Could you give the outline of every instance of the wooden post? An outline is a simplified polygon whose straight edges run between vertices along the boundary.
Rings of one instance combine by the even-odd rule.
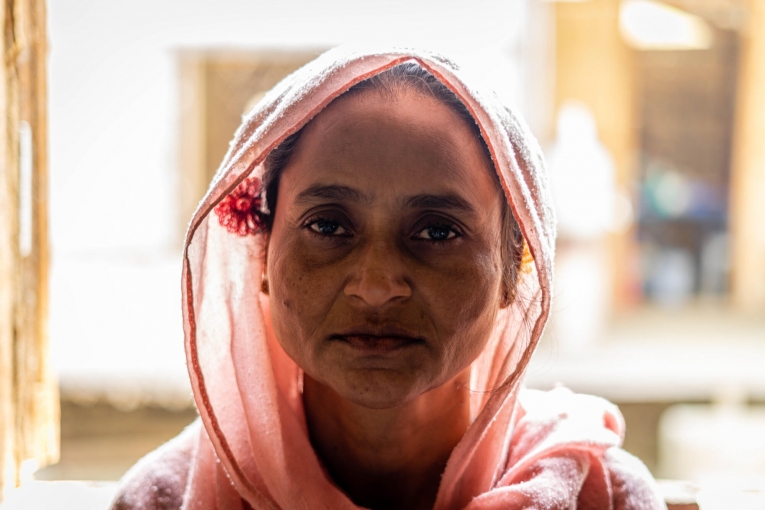
[[[5,58],[0,79],[0,169],[2,173],[0,181],[0,500],[7,492],[7,487],[15,483],[17,477],[18,467],[16,463],[15,414],[13,384],[14,364],[15,298],[14,294],[18,253],[18,191],[17,172],[13,170],[17,165],[16,148],[19,141],[14,129],[7,129],[15,122],[16,88],[7,58],[9,51],[7,29],[9,15],[5,1],[0,8],[0,25],[4,30],[3,37],[0,41],[1,53]]]
[[[31,470],[58,460],[58,394],[48,361],[48,339],[47,328],[48,306],[47,167],[47,50],[45,0],[6,0],[0,7],[0,19],[3,28],[2,53],[4,58],[0,86],[0,161],[2,169],[0,176],[0,464],[0,499],[21,481],[22,467]]]
[[[751,0],[748,4],[747,25],[741,30],[741,43],[731,176],[730,224],[732,261],[731,286],[732,302],[740,309],[755,313],[765,313],[765,203],[765,94],[765,3],[761,0]]]
[[[586,105],[595,117],[599,137],[614,159],[617,185],[623,191],[631,191],[634,186],[635,156],[638,144],[638,129],[636,115],[634,53],[622,40],[619,30],[619,0],[590,0],[586,2],[556,2],[556,112],[566,100],[576,100]],[[633,230],[613,234],[609,240],[613,297],[612,303],[617,308],[629,305],[634,298],[635,285],[631,262],[636,251]]]

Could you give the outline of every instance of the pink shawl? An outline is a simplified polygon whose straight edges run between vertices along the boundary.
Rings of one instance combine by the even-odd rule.
[[[161,463],[171,472],[179,472],[172,462],[188,464],[171,483],[181,484],[182,509],[358,509],[329,478],[309,441],[301,396],[302,372],[282,349],[270,330],[267,298],[258,293],[262,264],[262,236],[234,236],[221,226],[212,209],[247,177],[262,175],[267,154],[354,84],[402,62],[416,61],[458,95],[474,117],[489,148],[505,195],[521,228],[534,263],[522,277],[516,302],[499,318],[488,346],[472,366],[471,426],[448,460],[434,508],[479,510],[529,508],[664,508],[643,465],[619,449],[624,424],[617,408],[598,398],[576,395],[562,388],[548,393],[521,390],[522,376],[545,325],[550,310],[555,236],[555,225],[541,151],[523,121],[493,93],[482,92],[454,63],[430,52],[390,49],[381,52],[339,47],[326,53],[277,84],[244,119],[210,187],[189,224],[183,262],[183,309],[188,369],[202,424],[148,459],[129,476],[117,508],[155,508],[147,502],[151,492],[139,487],[150,482],[155,489]]]

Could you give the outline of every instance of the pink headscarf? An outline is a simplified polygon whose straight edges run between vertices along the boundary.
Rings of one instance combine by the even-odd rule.
[[[403,62],[416,62],[440,80],[462,100],[478,124],[490,152],[503,189],[533,259],[533,266],[522,274],[515,302],[502,312],[487,346],[471,367],[471,426],[451,455],[442,478],[434,509],[575,508],[614,508],[621,480],[631,480],[630,476],[615,477],[623,458],[615,447],[620,443],[624,423],[617,409],[604,401],[559,390],[546,393],[521,390],[521,378],[545,325],[550,310],[555,236],[555,225],[541,151],[523,121],[495,95],[478,91],[455,64],[434,53],[393,49],[375,53],[341,47],[328,52],[283,80],[246,116],[189,227],[183,261],[183,309],[188,368],[203,427],[196,428],[183,501],[183,510],[210,509],[353,509],[357,508],[329,477],[310,444],[302,400],[302,371],[282,350],[269,323],[268,297],[258,292],[263,266],[263,238],[259,235],[236,236],[223,227],[212,209],[247,178],[260,178],[268,153],[354,84]],[[650,491],[643,490],[641,504],[623,508],[662,508]]]

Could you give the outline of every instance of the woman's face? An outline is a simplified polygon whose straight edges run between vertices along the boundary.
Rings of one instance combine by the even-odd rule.
[[[278,339],[289,356],[312,378],[359,405],[380,409],[398,406],[458,376],[478,356],[488,340],[502,300],[501,219],[501,195],[490,173],[494,172],[465,121],[436,99],[414,92],[402,92],[392,99],[371,91],[335,101],[306,126],[295,151],[282,174],[273,226],[266,253],[272,322]]]

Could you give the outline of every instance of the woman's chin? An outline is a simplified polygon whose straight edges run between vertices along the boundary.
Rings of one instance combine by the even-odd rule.
[[[415,375],[386,370],[374,369],[348,371],[328,383],[330,387],[343,398],[359,406],[371,409],[389,409],[401,406],[415,399],[427,390],[429,386],[422,378]]]

